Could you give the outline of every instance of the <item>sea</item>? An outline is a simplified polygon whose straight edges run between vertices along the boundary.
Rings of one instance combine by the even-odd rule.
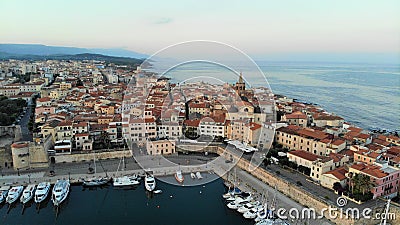
[[[80,186],[73,186],[69,197],[57,214],[50,202],[39,210],[33,205],[23,211],[21,204],[17,204],[12,208],[8,210],[7,204],[0,206],[0,224],[4,225],[57,224],[108,224],[137,224],[149,225],[172,224],[176,225],[217,224],[243,225],[255,223],[245,219],[238,213],[227,208],[221,196],[225,191],[222,180],[218,179],[204,185],[185,187],[168,184],[161,181],[157,181],[157,189],[163,190],[162,194],[150,196],[145,192],[143,184],[132,190],[115,189],[111,186],[94,189],[85,189]],[[317,104],[326,110],[342,117],[347,121],[365,129],[372,129],[377,128],[389,130],[399,130],[400,118],[400,66],[385,64],[377,65],[367,64],[292,62],[257,62],[263,75],[249,75],[243,69],[243,78],[250,83],[270,86],[273,92],[303,101]],[[206,77],[217,80],[221,83],[232,83],[237,80],[237,76],[232,76],[232,71],[212,64],[185,64],[170,71],[164,75],[170,78],[174,81],[181,82],[195,78],[201,81],[207,81]]]

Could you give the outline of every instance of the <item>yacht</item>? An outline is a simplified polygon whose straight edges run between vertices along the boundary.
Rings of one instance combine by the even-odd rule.
[[[246,203],[248,204],[245,204],[238,208],[237,211],[241,213],[244,213],[248,211],[253,208],[254,208],[254,205],[250,203]]]
[[[254,219],[258,216],[259,212],[264,211],[264,208],[262,206],[259,206],[255,207],[251,209],[243,214],[243,217],[247,219]]]
[[[146,174],[145,181],[145,186],[146,190],[150,192],[154,190],[156,186],[156,182],[154,176],[149,174],[147,176]]]
[[[107,184],[110,180],[109,178],[105,177],[97,177],[99,178],[94,178],[86,180],[85,179],[82,185],[86,187],[92,187],[101,186]]]
[[[21,197],[20,196],[20,201],[22,204],[26,204],[28,202],[32,199],[33,199],[36,187],[36,185],[35,184],[31,184],[27,186],[24,190]]]
[[[197,179],[202,179],[203,178],[200,172],[196,172],[196,175]]]
[[[134,178],[135,177],[124,176],[122,177],[118,177],[114,179],[113,180],[113,186],[117,187],[130,186],[137,185],[141,183]]]
[[[57,180],[57,181],[54,187],[53,186],[52,197],[52,201],[54,205],[54,206],[58,207],[67,197],[69,193],[70,189],[70,184],[69,180]]]
[[[0,204],[4,202],[5,202],[8,192],[10,188],[10,186],[2,186],[0,189]]]
[[[39,183],[35,192],[35,194],[34,199],[35,203],[40,203],[47,198],[48,194],[49,194],[51,185],[50,184],[49,182],[41,182],[43,183]]]
[[[183,176],[181,171],[179,169],[178,172],[177,170],[175,174],[175,178],[179,183],[183,183],[184,179],[184,176]]]
[[[9,190],[6,200],[7,203],[10,204],[14,203],[19,198],[23,191],[24,187],[22,186],[15,186],[17,187],[13,187]]]
[[[240,202],[234,201],[229,203],[228,202],[227,206],[229,209],[233,209],[236,210],[242,206],[244,202]]]

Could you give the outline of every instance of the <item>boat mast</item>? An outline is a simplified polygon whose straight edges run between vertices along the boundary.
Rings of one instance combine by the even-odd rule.
[[[96,163],[95,152],[94,155],[94,172],[96,175],[97,170],[96,172]]]

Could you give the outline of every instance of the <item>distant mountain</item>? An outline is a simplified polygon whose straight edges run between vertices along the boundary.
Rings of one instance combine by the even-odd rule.
[[[93,60],[104,61],[108,63],[113,63],[119,65],[127,65],[133,68],[142,64],[144,59],[139,59],[128,57],[122,57],[110,56],[98,54],[89,53],[73,54],[63,54],[41,55],[36,55],[16,54],[12,54],[8,53],[0,52],[0,60],[10,59],[29,60]]]
[[[98,48],[82,48],[72,47],[54,46],[50,46],[38,44],[0,44],[0,52],[3,55],[7,54],[12,55],[35,55],[39,56],[60,55],[73,55],[87,53],[106,55],[109,56],[122,57],[139,58],[137,59],[147,58],[147,55],[123,49],[113,48],[108,49]]]

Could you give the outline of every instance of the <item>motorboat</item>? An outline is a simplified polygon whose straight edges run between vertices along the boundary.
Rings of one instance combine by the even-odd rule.
[[[14,186],[16,187],[12,187],[9,191],[7,196],[6,201],[8,204],[12,204],[12,203],[16,202],[22,193],[24,189],[24,187],[22,186]]]
[[[21,197],[20,196],[20,201],[22,204],[26,204],[28,202],[32,199],[33,199],[33,198],[35,194],[36,186],[35,184],[31,184],[27,186],[24,190]]]
[[[162,192],[162,190],[158,189],[159,190],[155,190],[153,193],[157,194],[161,194]]]
[[[51,186],[49,182],[42,182],[40,183],[39,183],[35,192],[34,199],[35,203],[40,203],[47,198],[48,195],[50,191]]]
[[[193,173],[190,173],[191,178],[193,179],[197,178],[196,177],[195,173],[191,172]]]
[[[228,202],[227,206],[229,209],[233,209],[236,210],[242,206],[242,203],[241,203],[234,201],[229,203]]]
[[[196,175],[197,179],[202,179],[203,178],[200,172],[196,172]]]
[[[104,177],[97,177],[99,178],[94,178],[86,180],[85,179],[82,185],[86,187],[92,187],[101,186],[107,184],[110,180],[110,178]]]
[[[178,172],[177,170],[175,174],[175,178],[179,183],[183,183],[184,179],[184,176],[183,176],[181,171],[179,169]]]
[[[260,206],[256,206],[258,207],[255,207],[251,209],[243,214],[243,217],[247,219],[254,219],[258,216],[259,212],[264,211],[264,207]]]
[[[145,181],[145,187],[147,191],[151,192],[155,189],[156,185],[156,183],[155,179],[153,175],[148,174],[147,176],[146,174]]]
[[[70,189],[70,184],[69,180],[57,180],[57,181],[54,187],[53,186],[52,198],[53,205],[57,207],[58,206],[66,199],[69,193]]]
[[[236,210],[239,211],[237,212],[244,213],[248,211],[253,208],[254,208],[254,205],[250,203],[245,203],[247,204],[244,204]]]
[[[10,188],[10,186],[2,186],[0,189],[0,204],[4,202],[5,202],[5,201],[7,197],[8,192]]]
[[[118,177],[113,179],[113,186],[118,187],[128,186],[132,186],[140,184],[141,183],[134,178],[135,177],[125,176],[121,176],[123,177]]]

